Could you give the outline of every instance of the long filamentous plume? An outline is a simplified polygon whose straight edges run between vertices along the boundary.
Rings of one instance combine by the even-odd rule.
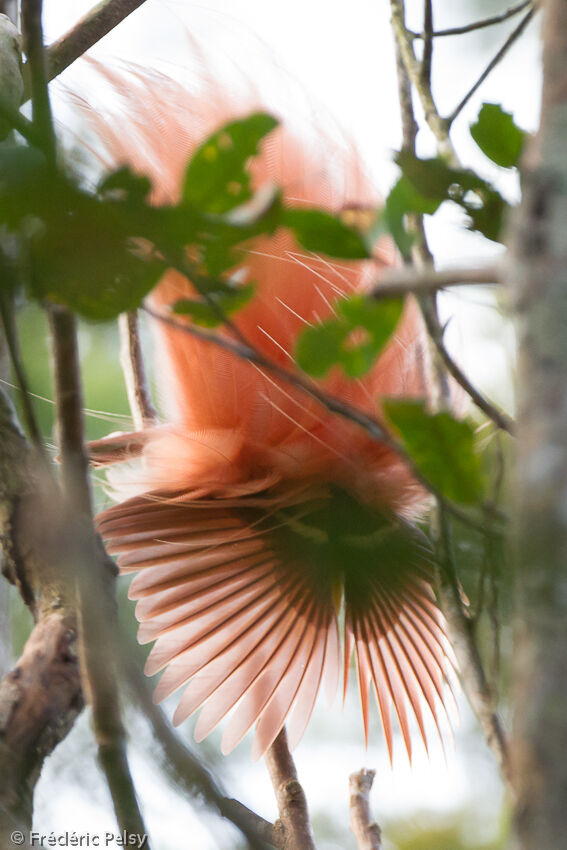
[[[155,320],[156,375],[167,422],[128,439],[126,434],[97,445],[96,457],[107,463],[128,456],[128,445],[136,446],[142,456],[114,469],[112,484],[120,502],[98,516],[98,526],[122,573],[135,573],[128,595],[136,601],[140,643],[155,642],[145,665],[148,676],[165,669],[154,695],[157,702],[184,688],[173,721],[179,723],[201,708],[194,733],[199,741],[229,714],[221,749],[229,753],[254,725],[253,757],[262,756],[286,722],[291,746],[300,741],[324,678],[330,699],[336,691],[342,665],[344,693],[354,652],[365,735],[368,740],[370,689],[374,690],[390,757],[393,748],[392,707],[411,759],[410,719],[413,714],[427,749],[424,708],[438,727],[453,661],[442,617],[436,605],[426,546],[410,523],[423,512],[426,496],[396,454],[352,423],[331,413],[310,397],[254,365],[170,325]],[[113,89],[115,106],[105,114],[88,108],[87,113],[112,160],[151,177],[155,204],[176,202],[186,161],[208,133],[248,110],[231,105],[208,75],[195,94],[160,73],[98,68]],[[331,315],[337,298],[365,289],[394,258],[390,247],[378,246],[373,262],[335,262],[302,251],[288,232],[258,238],[243,258],[241,275],[259,286],[255,299],[236,316],[235,323],[256,348],[280,366],[293,369],[292,351],[300,330]],[[285,122],[265,140],[261,154],[251,165],[254,185],[275,181],[293,201],[337,211],[346,206],[376,204],[352,146],[308,141],[289,131]],[[384,396],[423,397],[427,392],[422,325],[414,302],[408,301],[395,335],[369,373],[360,380],[348,379],[336,369],[320,385],[345,402],[375,415]],[[148,299],[153,310],[163,312],[177,299],[195,296],[189,280],[169,270]]]

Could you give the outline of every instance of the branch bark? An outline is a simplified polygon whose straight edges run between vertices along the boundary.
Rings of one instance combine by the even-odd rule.
[[[34,787],[45,758],[66,735],[82,706],[82,691],[76,655],[77,628],[73,596],[65,579],[63,550],[66,542],[66,527],[61,509],[58,490],[36,452],[29,446],[20,430],[11,404],[3,389],[0,389],[0,539],[4,577],[15,585],[32,612],[36,624],[19,662],[0,684],[0,831],[0,846],[9,846],[9,836],[15,825],[26,833],[31,827],[31,805]]]
[[[82,708],[78,659],[76,623],[74,616],[63,611],[55,611],[39,620],[25,646],[22,656],[15,667],[0,684],[0,772],[2,776],[0,787],[0,842],[2,847],[9,847],[9,833],[16,828],[27,833],[31,824],[33,790],[45,758],[67,734]]]
[[[52,80],[112,30],[127,17],[143,4],[146,0],[103,0],[78,21],[75,26],[53,43],[47,50],[47,68],[48,80]]]
[[[384,271],[376,282],[369,288],[369,294],[377,298],[392,297],[409,294],[433,294],[446,288],[458,286],[495,285],[500,283],[501,273],[499,267],[489,265],[477,268],[451,268],[440,270],[435,269],[431,263],[420,268],[416,268],[407,266]]]
[[[157,414],[152,402],[149,386],[145,369],[140,339],[138,313],[135,311],[119,315],[120,348],[120,359],[135,428],[141,430],[157,423]]]
[[[357,841],[358,850],[381,850],[382,846],[381,839],[381,830],[377,823],[373,820],[370,807],[369,796],[375,776],[375,770],[362,769],[356,773],[351,774],[349,778],[350,806],[350,827]]]
[[[53,344],[57,420],[59,425],[62,474],[70,534],[69,543],[76,567],[75,576],[79,609],[81,671],[87,700],[91,706],[100,762],[105,774],[120,829],[135,843],[139,837],[147,834],[129,768],[125,743],[126,735],[122,720],[117,679],[115,641],[120,639],[118,634],[114,580],[116,571],[113,563],[106,558],[101,542],[96,538],[91,517],[91,500],[87,472],[87,461],[83,443],[82,398],[75,317],[64,308],[50,307],[49,315]]]
[[[236,800],[226,796],[218,782],[209,770],[175,733],[161,709],[153,703],[147,682],[135,665],[127,649],[122,652],[121,667],[135,702],[150,725],[151,731],[163,755],[163,768],[175,783],[193,797],[201,797],[222,816],[232,822],[247,839],[252,850],[268,850],[268,847],[276,846],[273,825]]]
[[[274,825],[274,830],[277,846],[284,850],[316,850],[304,791],[298,779],[296,768],[288,746],[285,728],[284,727],[264,756],[276,796],[280,818]]]
[[[515,298],[519,341],[518,410],[518,458],[516,480],[516,533],[517,537],[515,675],[515,718],[512,750],[514,782],[518,796],[515,821],[520,850],[538,850],[565,845],[565,802],[567,798],[567,556],[567,333],[567,162],[565,155],[567,116],[567,7],[564,0],[546,0],[543,5],[543,82],[541,122],[535,141],[528,147],[522,167],[523,199],[513,240],[509,279]]]

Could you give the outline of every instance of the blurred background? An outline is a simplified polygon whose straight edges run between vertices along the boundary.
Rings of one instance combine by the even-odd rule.
[[[345,132],[357,146],[372,181],[384,196],[398,176],[392,157],[401,140],[393,48],[387,0],[352,0],[347,4],[316,0],[286,0],[285,4],[262,3],[258,0],[160,0],[150,0],[92,51],[104,62],[127,60],[184,78],[194,73],[197,44],[221,81],[257,92],[268,110],[292,114],[296,123],[316,121],[332,132]],[[338,699],[330,709],[321,697],[308,730],[295,755],[300,778],[306,790],[320,850],[356,847],[348,828],[348,774],[365,766],[378,770],[371,798],[375,817],[383,829],[385,850],[491,850],[505,846],[508,812],[497,770],[463,698],[459,696],[454,745],[448,735],[445,755],[432,730],[430,757],[418,742],[412,767],[398,739],[394,768],[390,767],[375,711],[368,751],[364,747],[357,693],[353,685],[343,710]],[[96,753],[87,710],[45,766],[36,793],[35,828],[43,833],[114,831],[114,823],[109,795],[96,763]],[[238,848],[237,832],[178,792],[165,778],[144,721],[128,708],[132,767],[155,850]],[[448,322],[447,339],[452,352],[478,386],[506,409],[513,410],[514,341],[504,302],[480,287],[442,297],[442,311]],[[478,150],[467,131],[484,101],[501,103],[521,127],[533,131],[537,127],[540,83],[538,17],[470,102],[454,126],[453,138],[461,160],[495,182],[511,201],[520,196],[515,177],[491,164]],[[89,438],[95,438],[129,426],[128,406],[118,360],[116,325],[83,323],[80,334]],[[464,35],[435,41],[434,90],[441,113],[449,112],[467,91],[519,20]],[[197,750],[223,778],[229,793],[272,821],[278,814],[264,763],[251,763],[249,737],[227,758],[220,756],[220,735],[213,735]],[[45,323],[39,309],[22,305],[19,315],[22,349],[46,441],[53,443],[53,407]],[[466,230],[460,213],[444,208],[426,226],[438,266],[477,264],[500,256],[502,247]],[[77,62],[52,87],[59,130],[76,164],[92,167],[80,144],[85,135],[84,121],[69,98],[69,91],[85,92],[94,83],[83,63]],[[434,0],[435,29],[460,25],[506,10],[506,0]],[[72,26],[91,4],[82,0],[44,0],[47,43]],[[474,599],[479,559],[479,541],[464,537],[458,541],[462,582]],[[13,657],[17,657],[29,632],[31,620],[15,592],[9,592]],[[135,621],[125,582],[120,582],[123,627],[133,640]],[[509,631],[502,627],[502,708],[506,721],[506,661],[511,652]],[[407,0],[410,27],[421,30],[422,2]],[[436,147],[428,129],[421,130],[418,141],[420,155],[433,155]],[[488,659],[493,658],[493,637],[488,625],[482,634]],[[94,109],[101,94],[91,87],[87,94]],[[179,733],[190,742],[192,722],[183,725]],[[102,486],[96,495],[100,506],[106,501]],[[142,662],[147,650],[138,650]]]

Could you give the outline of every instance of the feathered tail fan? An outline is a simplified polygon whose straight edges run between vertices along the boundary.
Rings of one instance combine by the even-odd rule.
[[[396,455],[351,423],[335,415],[304,394],[253,365],[170,326],[154,322],[158,348],[157,380],[169,423],[132,436],[133,454],[141,456],[112,478],[118,494],[131,496],[98,516],[98,526],[122,573],[137,573],[130,586],[130,597],[137,600],[140,642],[155,642],[145,668],[149,676],[165,669],[155,695],[158,701],[185,686],[174,720],[178,724],[201,707],[195,734],[200,741],[229,713],[222,749],[228,753],[256,723],[253,755],[262,756],[287,720],[292,747],[304,732],[324,676],[330,697],[335,693],[342,663],[345,691],[353,652],[356,662],[366,739],[368,735],[370,687],[375,693],[391,758],[393,742],[391,715],[393,706],[411,757],[409,714],[414,716],[427,747],[423,708],[427,708],[437,724],[452,656],[432,590],[426,548],[407,522],[423,509],[424,494]],[[161,74],[100,70],[121,100],[120,118],[88,112],[116,164],[127,164],[153,179],[155,203],[176,201],[184,164],[205,134],[236,115],[210,80],[194,95]],[[298,332],[332,313],[335,299],[365,287],[392,258],[390,249],[379,250],[373,263],[337,263],[301,251],[287,232],[258,239],[243,259],[242,276],[258,283],[258,295],[235,319],[242,333],[275,362],[293,369],[292,350]],[[374,203],[352,150],[311,149],[284,127],[267,139],[252,168],[255,185],[275,180],[295,204],[307,203],[337,210],[346,205]],[[322,386],[347,403],[375,414],[382,396],[421,396],[426,393],[420,320],[414,304],[408,303],[394,338],[367,377],[354,382],[335,372]],[[192,295],[191,283],[170,270],[150,297],[154,310],[165,310],[175,299]],[[127,435],[97,443],[97,456],[102,464],[129,456]],[[340,660],[339,616],[344,599],[344,654]],[[334,178],[325,172],[325,158],[333,163]]]

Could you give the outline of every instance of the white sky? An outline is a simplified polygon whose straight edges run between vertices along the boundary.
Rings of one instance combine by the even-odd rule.
[[[388,2],[379,0],[289,0],[279,4],[256,0],[203,0],[199,3],[149,0],[100,45],[99,52],[161,66],[190,62],[185,31],[195,34],[226,74],[232,66],[260,90],[268,107],[293,109],[298,91],[323,104],[333,118],[355,139],[380,190],[385,194],[397,175],[390,156],[399,144],[400,136]],[[495,772],[480,740],[469,737],[473,722],[464,708],[463,733],[456,736],[458,757],[450,750],[446,764],[436,747],[429,763],[419,749],[413,770],[402,757],[391,772],[376,723],[369,752],[364,750],[354,692],[343,715],[338,704],[329,712],[320,701],[314,723],[295,754],[313,812],[323,811],[347,825],[347,773],[364,765],[379,768],[372,801],[379,822],[397,816],[415,817],[420,810],[454,810],[465,804],[482,805],[483,823],[493,824],[500,797]],[[94,757],[84,718],[46,767],[38,789],[37,820],[43,831],[114,829],[106,793],[89,765]],[[509,405],[512,401],[509,365],[513,347],[511,335],[492,307],[476,305],[489,301],[484,292],[446,298],[446,311],[457,314],[451,325],[451,342],[469,373],[487,392]],[[515,182],[482,159],[468,135],[468,128],[483,101],[501,102],[524,128],[536,127],[539,93],[538,48],[535,30],[495,73],[472,101],[455,129],[455,142],[464,163],[475,165],[515,197]],[[134,749],[134,765],[158,850],[188,846],[181,840],[191,829],[191,850],[205,850],[225,845],[217,824],[211,832],[190,815],[189,806],[164,785],[157,772],[151,774],[143,757],[144,738]],[[435,88],[441,107],[449,110],[464,93],[505,36],[507,28],[498,28],[490,38],[456,41],[449,38],[440,43],[435,69]],[[458,216],[448,211],[427,228],[439,265],[472,263],[497,254],[499,249],[482,238],[457,229]],[[239,749],[241,756],[225,762],[230,792],[270,818],[275,818],[275,805],[263,764],[250,764],[248,740]],[[45,0],[45,26],[48,42],[61,34],[92,4],[79,0]],[[469,20],[466,4],[435,0],[439,21],[446,27]],[[419,136],[422,154],[433,154],[432,139],[426,131]],[[407,2],[418,29],[421,2]],[[73,66],[64,76],[71,87],[79,71]],[[339,845],[322,840],[321,850],[331,850]]]

